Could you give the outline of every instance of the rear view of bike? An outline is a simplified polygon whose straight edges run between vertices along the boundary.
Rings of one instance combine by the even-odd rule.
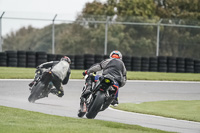
[[[31,93],[29,97],[28,96],[28,101],[32,103],[33,103],[37,100],[42,98],[47,97],[50,91],[51,86],[52,87],[50,83],[52,79],[52,75],[51,71],[47,71],[43,73],[42,76],[37,78],[35,83],[33,85],[31,89]]]
[[[102,76],[95,84],[92,90],[92,92],[86,99],[81,97],[80,108],[78,112],[78,116],[81,117],[83,117],[86,113],[86,117],[89,119],[94,119],[99,112],[105,110],[111,103],[114,99],[115,94],[117,90],[116,88],[113,88],[114,83],[114,79],[110,76],[106,76]]]

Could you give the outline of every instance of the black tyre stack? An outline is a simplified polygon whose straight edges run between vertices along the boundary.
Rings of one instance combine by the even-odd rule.
[[[47,53],[45,52],[36,52],[36,66],[38,66],[43,63],[47,62]]]
[[[7,66],[12,67],[17,67],[17,62],[18,64],[17,58],[18,60],[17,55],[17,51],[6,51],[7,57]]]
[[[157,72],[158,70],[158,61],[157,57],[150,57],[149,60],[149,71],[152,72]]]
[[[85,54],[84,57],[84,69],[87,69],[91,67],[95,62],[95,60],[94,55],[90,54]]]
[[[185,72],[188,73],[194,73],[194,60],[190,58],[185,58]]]
[[[194,72],[196,73],[200,73],[200,60],[195,60],[194,63]]]
[[[131,60],[132,64],[131,66],[132,66],[131,70],[134,71],[141,71],[141,57],[132,57],[132,62]]]
[[[26,58],[27,60],[26,61],[27,65],[25,65],[29,68],[35,68],[36,66],[36,52],[32,51],[28,51],[27,53],[26,51]]]
[[[123,56],[123,58],[122,58],[125,65],[127,71],[131,71],[132,60],[131,56]]]
[[[163,56],[159,56],[158,59],[158,72],[167,72],[167,57]]]
[[[200,73],[200,60],[195,60],[191,58],[171,57],[160,56],[156,57],[144,57],[126,56],[127,55],[123,56],[123,61],[128,72],[129,71],[141,71],[160,72],[164,72],[193,73]],[[45,62],[50,61],[60,61],[60,59],[64,56],[62,55],[48,54],[45,52],[23,51],[7,51],[3,52],[0,52],[0,66],[17,67],[25,67],[34,68],[39,65]],[[109,55],[100,55],[87,54],[83,55],[67,55],[71,60],[71,66],[70,64],[71,69],[81,69],[79,70],[87,69],[93,65],[93,64],[98,63],[105,59],[109,59]]]
[[[75,69],[79,69],[84,70],[84,55],[75,55]]]
[[[54,54],[47,54],[47,59],[48,63],[50,61],[56,61],[56,55]]]
[[[7,56],[5,52],[0,52],[0,66],[7,66]]]
[[[75,56],[73,55],[66,55],[70,58],[71,62],[70,67],[71,69],[75,69]]]
[[[26,67],[27,62],[26,61],[26,51],[17,51],[18,63],[18,67]]]
[[[179,73],[184,73],[185,71],[185,59],[180,57],[177,57],[176,60],[176,71]]]
[[[57,55],[56,56],[56,61],[60,61],[61,59],[64,55],[59,54]]]
[[[104,60],[104,55],[95,55],[95,63],[99,63]]]
[[[106,59],[110,58],[109,55],[104,55],[104,59]]]
[[[149,58],[147,57],[142,57],[141,60],[141,71],[149,71]]]
[[[175,73],[176,71],[176,57],[167,57],[167,72],[171,72]]]

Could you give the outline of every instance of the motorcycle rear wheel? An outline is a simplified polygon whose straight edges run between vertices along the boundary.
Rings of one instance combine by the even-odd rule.
[[[94,100],[93,104],[92,105],[89,109],[88,113],[86,115],[87,118],[90,119],[94,119],[100,110],[104,102],[105,98],[105,94],[102,92],[98,91],[95,99]]]
[[[34,103],[36,101],[43,90],[43,88],[46,86],[41,82],[40,81],[37,85],[32,88],[32,91],[28,99],[29,102]]]

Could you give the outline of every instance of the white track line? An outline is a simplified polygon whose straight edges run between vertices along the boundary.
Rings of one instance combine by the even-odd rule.
[[[127,82],[136,83],[199,83],[200,85],[200,82],[198,81],[161,81],[147,80],[127,80]],[[31,81],[34,79],[0,79],[0,81]],[[80,81],[84,81],[84,79],[71,79],[68,81],[74,81],[72,82]]]

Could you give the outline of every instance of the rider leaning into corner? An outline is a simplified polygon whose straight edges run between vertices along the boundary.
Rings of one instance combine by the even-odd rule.
[[[108,59],[106,59],[99,63],[95,64],[92,66],[87,70],[86,69],[84,73],[83,71],[83,75],[86,75],[87,73],[88,77],[86,79],[85,84],[86,86],[82,93],[81,97],[85,98],[91,93],[92,85],[93,82],[97,81],[100,75],[93,75],[93,73],[103,70],[102,75],[106,75],[108,74],[114,77],[115,81],[114,85],[112,85],[118,89],[115,95],[115,99],[114,100],[111,104],[111,105],[116,106],[119,104],[118,100],[118,96],[119,88],[124,86],[126,82],[126,69],[124,64],[122,60],[122,55],[120,52],[120,51],[115,50],[110,53],[110,58]]]
[[[56,88],[51,89],[51,91],[50,92],[58,96],[58,97],[62,97],[64,95],[64,91],[62,86],[61,83],[64,85],[66,85],[68,83],[69,77],[71,73],[70,67],[71,61],[69,57],[65,56],[64,56],[59,60],[61,61],[52,61],[44,63],[38,66],[36,72],[40,71],[42,71],[42,69],[46,69],[51,68],[51,73],[52,71],[53,77],[52,82],[55,87]],[[29,85],[31,88],[34,83],[36,78],[36,77],[41,75],[42,73],[40,72],[39,75],[36,74],[34,81],[32,81]]]

